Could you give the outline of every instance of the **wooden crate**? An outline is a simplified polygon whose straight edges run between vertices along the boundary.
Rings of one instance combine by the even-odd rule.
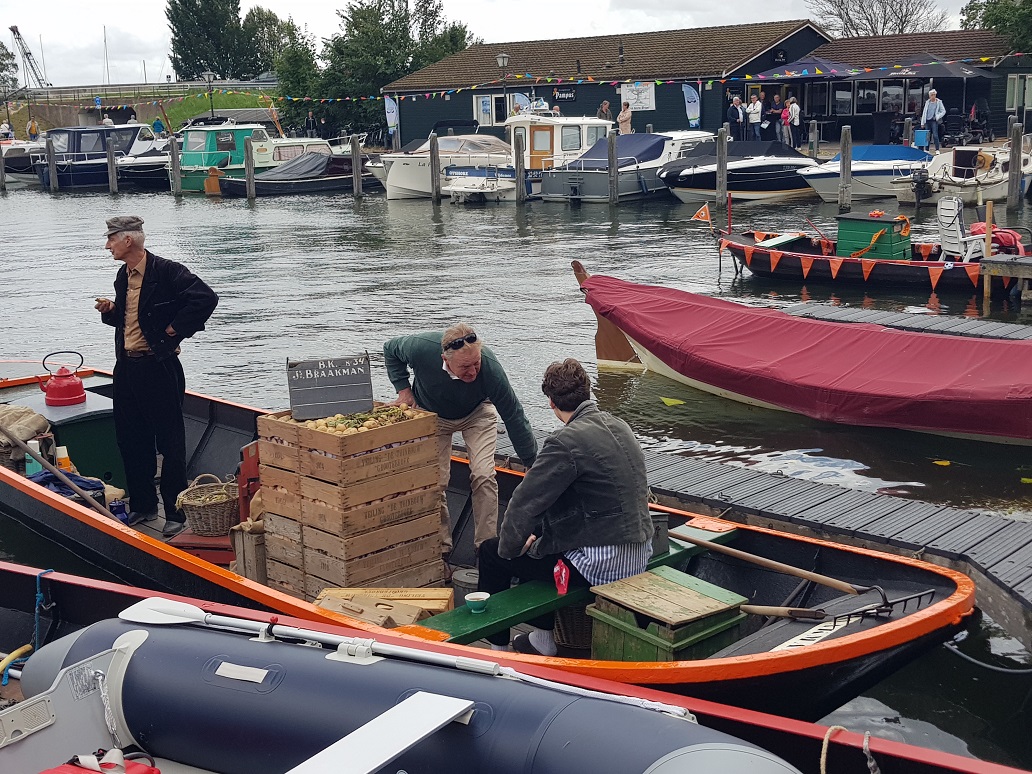
[[[302,526],[300,521],[283,515],[266,512],[264,519],[265,533],[278,536],[297,543],[302,543]]]
[[[339,458],[373,450],[390,444],[435,436],[437,429],[437,414],[426,412],[422,416],[383,427],[346,436],[328,432],[310,429],[298,424],[297,444],[302,448],[327,452]],[[375,405],[381,406],[386,404],[379,403]]]
[[[303,475],[343,486],[348,486],[368,480],[428,466],[437,469],[437,444],[435,438],[420,441],[403,443],[399,446],[369,453],[344,457],[328,456],[323,453],[302,448],[299,453],[297,471]],[[268,442],[267,446],[277,446]]]
[[[295,472],[291,472],[272,466],[261,464],[259,467],[259,478],[261,487],[276,487],[282,489],[299,496],[301,495],[300,480],[300,476]]]
[[[303,498],[322,502],[343,511],[349,510],[389,496],[438,485],[439,473],[437,466],[425,467],[368,480],[350,486],[344,487],[306,476],[300,477],[300,493]]]
[[[267,585],[272,588],[283,592],[300,599],[305,599],[305,577],[302,570],[270,559],[267,563]]]
[[[384,501],[346,510],[307,498],[301,498],[301,520],[303,524],[332,534],[343,535],[356,534],[406,521],[435,508],[439,509],[440,495],[438,487],[429,487],[404,493]],[[312,486],[308,490],[315,493],[316,487]],[[326,497],[334,496],[331,491]]]
[[[381,587],[372,591],[367,588],[351,588],[329,587],[323,589],[316,597],[315,604],[321,606],[324,601],[337,600],[349,601],[356,596],[372,596],[383,599],[397,601],[417,606],[432,614],[438,614],[454,608],[454,591],[450,588],[395,588]]]
[[[280,443],[263,439],[258,440],[259,459],[261,464],[295,472],[299,472],[299,460],[300,450],[298,446]]]
[[[304,561],[307,573],[330,582],[326,585],[343,586],[369,585],[368,582],[385,576],[394,575],[418,565],[427,563],[436,558],[440,562],[441,544],[436,532],[433,536],[425,537],[395,546],[373,554],[347,560],[332,556],[311,548],[304,550]]]
[[[303,546],[300,541],[295,541],[281,535],[266,533],[266,555],[270,566],[274,562],[293,567],[302,572],[304,571],[304,559]],[[303,590],[303,584],[297,588]]]
[[[290,410],[285,410],[257,417],[257,426],[259,438],[268,440],[273,439],[281,439],[284,444],[298,446],[298,431],[301,426],[284,420],[290,418],[291,414]]]
[[[372,554],[398,544],[437,534],[440,528],[440,511],[435,510],[399,524],[354,535],[331,534],[309,526],[304,526],[302,543],[305,549],[310,548],[346,561]]]
[[[230,533],[235,559],[235,571],[244,577],[262,584],[267,584],[267,559],[265,545],[265,537],[264,533],[249,532],[239,529],[232,529]]]
[[[280,488],[264,485],[261,489],[264,512],[284,516],[299,521],[301,517],[301,505],[302,499],[299,494],[292,493]]]
[[[413,587],[438,587],[443,585],[445,575],[444,562],[438,557],[427,562],[398,571],[367,582],[363,585],[370,588],[390,588],[402,586]]]

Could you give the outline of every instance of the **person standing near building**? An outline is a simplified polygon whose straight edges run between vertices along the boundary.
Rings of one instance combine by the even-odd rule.
[[[629,134],[632,132],[631,125],[633,114],[629,102],[624,102],[621,110],[617,117],[617,120],[620,134]]]
[[[165,131],[165,127],[160,117],[156,117],[152,124],[152,128],[155,134],[159,136],[163,135]]]
[[[474,544],[477,548],[487,539],[497,535],[498,489],[495,473],[495,457],[498,415],[502,418],[513,446],[525,467],[532,466],[537,453],[537,446],[530,425],[501,365],[491,350],[487,348],[473,328],[465,323],[458,323],[443,331],[426,332],[394,338],[385,343],[383,349],[387,375],[399,395],[391,405],[407,404],[431,411],[438,415],[437,445],[442,492],[440,505],[442,552],[446,563],[452,547],[451,527],[446,495],[451,469],[452,435],[461,432],[469,457],[474,523]]]
[[[939,125],[946,113],[946,110],[943,102],[937,98],[937,91],[933,89],[928,92],[928,98],[924,106],[921,117],[921,128],[926,128],[929,132],[929,148],[934,141],[936,151],[941,150],[939,134]]]
[[[100,125],[107,126],[115,126],[113,121],[108,114],[104,114]]]
[[[180,264],[157,256],[144,248],[143,220],[137,216],[119,216],[107,220],[106,246],[115,260],[123,263],[114,280],[115,299],[97,298],[95,307],[101,314],[101,321],[115,328],[115,365],[113,379],[113,409],[116,437],[125,470],[130,504],[129,525],[152,520],[158,517],[158,500],[154,485],[157,468],[155,449],[162,455],[160,488],[165,517],[162,535],[170,538],[183,530],[186,518],[175,506],[179,494],[187,488],[185,430],[182,408],[185,391],[185,377],[179,358],[181,342],[202,330],[218,303],[218,296],[205,283]]]
[[[747,139],[757,141],[761,141],[761,126],[763,109],[762,104],[758,99],[758,95],[754,93],[750,97],[750,101],[748,105],[745,109],[747,115],[748,125]]]
[[[312,111],[308,111],[308,115],[305,121],[305,131],[306,137],[311,138],[317,137],[317,124]]]
[[[613,116],[610,107],[610,102],[607,100],[603,100],[596,114],[597,118],[610,121],[613,121]]]
[[[38,124],[35,118],[30,118],[27,124],[26,129],[27,136],[30,141],[37,141],[39,134]]]
[[[740,97],[736,96],[732,98],[732,103],[727,112],[727,120],[730,125],[731,137],[736,140],[740,141],[745,139],[745,132],[747,116],[744,109]]]
[[[795,97],[793,96],[788,98],[789,122],[789,127],[792,148],[800,149],[802,139],[800,122],[801,110]]]
[[[779,143],[783,141],[782,132],[783,127],[782,118],[782,113],[784,106],[781,101],[780,94],[775,93],[771,104],[767,114],[767,119],[773,126],[776,139]]]

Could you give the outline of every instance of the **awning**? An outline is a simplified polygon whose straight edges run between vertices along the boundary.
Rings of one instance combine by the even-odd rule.
[[[833,79],[843,78],[859,69],[855,66],[818,57],[806,57],[794,62],[768,70],[752,76],[752,79],[802,80]]]
[[[851,81],[880,79],[907,78],[997,78],[997,74],[969,63],[958,61],[943,61],[940,57],[927,53],[918,53],[901,58],[900,63],[888,66],[875,68],[850,68],[855,71],[846,78]]]

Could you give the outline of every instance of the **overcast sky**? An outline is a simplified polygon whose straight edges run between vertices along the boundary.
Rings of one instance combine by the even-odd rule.
[[[47,0],[39,5],[0,0],[5,45],[14,50],[12,37],[6,28],[17,25],[38,63],[44,66],[49,81],[57,86],[137,83],[162,81],[173,71],[167,56],[170,38],[162,0],[139,0],[132,4],[121,0]],[[475,35],[490,43],[712,26],[808,17],[804,0],[787,0],[774,4],[757,0],[740,0],[734,3],[706,3],[692,0],[552,0],[442,0],[447,19],[466,23]],[[340,32],[336,8],[345,6],[344,0],[241,0],[242,15],[257,4],[284,18],[289,17],[320,39]],[[957,16],[964,0],[948,0],[939,4]],[[104,41],[106,31],[109,80],[105,74]],[[25,84],[24,72],[19,71],[19,82]]]

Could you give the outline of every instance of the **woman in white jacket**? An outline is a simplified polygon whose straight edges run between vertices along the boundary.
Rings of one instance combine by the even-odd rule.
[[[929,130],[929,148],[934,141],[936,151],[941,150],[938,128],[941,121],[946,114],[946,110],[942,101],[937,99],[937,93],[935,89],[930,90],[921,117],[921,127]]]

